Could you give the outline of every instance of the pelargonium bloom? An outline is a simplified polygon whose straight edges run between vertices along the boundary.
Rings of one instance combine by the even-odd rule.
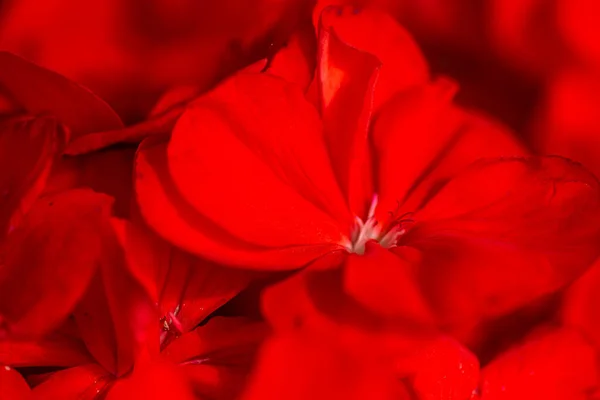
[[[39,346],[16,347],[14,351],[28,354],[47,345],[47,336],[66,320],[74,321],[80,346],[90,353],[103,371],[114,376],[122,376],[130,371],[143,344],[154,339],[156,347],[190,331],[214,311],[246,287],[252,276],[252,272],[227,270],[176,249],[149,232],[140,220],[131,196],[134,149],[124,147],[78,157],[63,157],[65,147],[70,140],[88,136],[94,132],[123,130],[123,124],[112,109],[89,91],[52,72],[36,66],[8,53],[0,53],[0,80],[4,114],[0,122],[0,137],[3,171],[0,184],[0,338],[3,342],[0,351],[0,362],[14,367],[11,343],[40,341]],[[52,348],[69,358],[75,346]],[[31,368],[48,366],[30,363]],[[154,334],[147,339],[149,329]]]
[[[597,180],[580,166],[562,158],[531,157],[504,128],[451,104],[455,86],[444,79],[430,80],[425,62],[409,35],[384,14],[332,7],[321,14],[314,79],[309,89],[268,73],[240,73],[194,103],[179,120],[170,138],[142,142],[136,161],[136,194],[143,215],[151,227],[175,245],[223,264],[253,269],[294,270],[315,262],[320,269],[343,267],[343,291],[373,312],[391,317],[403,316],[428,322],[431,307],[441,324],[467,330],[483,319],[505,314],[545,294],[556,291],[582,273],[595,258],[599,227],[593,220],[600,206]]]
[[[151,340],[136,359],[134,370],[119,378],[103,367],[101,363],[86,351],[75,331],[67,335],[64,327],[42,342],[26,341],[11,341],[0,344],[0,386],[8,393],[29,393],[29,386],[21,380],[13,369],[24,370],[28,382],[32,387],[33,398],[65,399],[70,398],[103,399],[126,399],[138,396],[149,398],[161,395],[172,395],[179,399],[210,398],[231,399],[236,397],[243,387],[258,346],[268,331],[266,324],[242,318],[231,318],[215,317],[205,325],[184,334],[160,352],[156,352]],[[151,337],[156,341],[158,337],[156,329]]]

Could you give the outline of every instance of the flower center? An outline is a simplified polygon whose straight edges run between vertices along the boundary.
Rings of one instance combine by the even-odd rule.
[[[371,240],[376,240],[383,248],[391,248],[396,246],[399,238],[407,232],[403,225],[406,222],[412,222],[412,219],[406,217],[413,213],[405,214],[396,219],[393,214],[390,222],[385,226],[375,219],[375,213],[378,202],[378,197],[375,193],[368,214],[367,218],[364,222],[359,216],[355,217],[355,224],[352,231],[351,238],[351,243],[346,245],[346,249],[351,253],[364,255],[366,243]]]
[[[168,344],[168,339],[173,336],[178,336],[183,333],[183,327],[177,316],[180,310],[180,305],[177,305],[173,312],[168,312],[166,316],[162,317],[160,320],[161,329],[160,338],[160,342],[161,346]]]

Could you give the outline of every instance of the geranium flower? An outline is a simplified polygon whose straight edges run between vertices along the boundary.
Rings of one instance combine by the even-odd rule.
[[[556,291],[582,273],[595,258],[598,227],[592,220],[598,212],[598,185],[594,177],[579,166],[561,158],[531,158],[504,129],[451,105],[454,86],[445,80],[429,81],[424,61],[409,36],[386,15],[330,7],[322,14],[315,78],[306,98],[301,87],[268,74],[237,74],[198,101],[180,118],[169,140],[142,143],[137,158],[136,194],[144,218],[159,234],[181,248],[224,264],[253,269],[293,270],[316,262],[321,269],[343,267],[343,291],[373,312],[390,317],[404,316],[428,322],[430,305],[444,325],[465,328],[487,318],[505,314],[545,294]]]
[[[244,385],[257,348],[268,330],[265,324],[241,318],[228,318],[216,317],[206,324],[187,333],[168,345],[162,352],[155,352],[151,344],[137,357],[133,371],[121,377],[117,377],[103,367],[80,346],[74,338],[67,342],[59,336],[50,337],[42,343],[24,342],[8,342],[8,352],[0,351],[0,364],[14,366],[18,369],[25,367],[54,367],[43,373],[30,372],[26,376],[33,388],[31,394],[37,398],[49,398],[124,399],[138,396],[153,397],[167,395],[182,399],[207,398],[232,399],[236,397]],[[17,373],[11,368],[2,366],[7,371],[12,371],[11,382],[7,382],[8,390],[30,391],[27,383],[14,377]],[[152,337],[158,340],[158,329]],[[4,382],[0,372],[0,385]]]
[[[61,157],[68,142],[95,132],[122,130],[123,125],[112,109],[94,95],[63,77],[33,65],[9,53],[0,53],[2,94],[6,100],[5,117],[0,134],[5,170],[0,181],[2,213],[0,221],[0,337],[14,342],[42,340],[69,317],[77,324],[77,335],[102,369],[117,377],[129,372],[151,329],[155,335],[157,346],[190,331],[214,311],[245,288],[253,277],[248,271],[228,271],[180,251],[147,232],[131,199],[133,159],[133,149],[119,148],[74,158]],[[17,346],[15,351],[29,353],[36,349]],[[8,363],[14,357],[3,350],[2,358]]]
[[[83,88],[52,72],[35,66],[11,54],[2,52],[0,56],[0,84],[2,88],[0,95],[7,102],[0,123],[0,133],[3,173],[0,179],[1,204],[0,229],[0,238],[15,228],[44,188],[54,166],[68,140],[98,130],[117,129],[122,127],[121,121],[111,108],[100,99]]]

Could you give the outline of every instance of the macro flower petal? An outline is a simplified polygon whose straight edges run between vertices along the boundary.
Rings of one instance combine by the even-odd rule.
[[[16,228],[42,191],[49,176],[56,157],[64,139],[62,128],[53,118],[45,117],[39,118],[18,116],[0,121],[0,168],[3,172],[0,181],[0,239]]]
[[[574,331],[564,328],[560,328],[534,334],[521,343],[516,345],[500,355],[483,369],[481,375],[481,400],[528,400],[536,398],[541,398],[549,400],[587,400],[589,395],[596,389],[599,381],[595,350],[581,335]]]
[[[403,239],[423,252],[421,284],[445,317],[451,319],[474,318],[478,315],[499,316],[524,305],[544,295],[553,293],[572,281],[588,268],[597,256],[599,189],[597,179],[579,165],[558,157],[530,157],[480,160],[450,181],[414,216],[416,222]]]
[[[336,245],[308,246],[297,246],[290,248],[269,248],[254,246],[231,235],[189,204],[175,186],[167,166],[167,142],[165,138],[153,137],[143,141],[138,150],[135,169],[136,173],[135,188],[138,205],[145,221],[162,237],[171,243],[193,254],[197,254],[221,263],[247,268],[272,269],[287,269],[298,268],[339,246]]]
[[[427,400],[450,399],[470,399],[477,389],[479,381],[479,362],[476,356],[458,342],[449,337],[440,337],[425,348],[416,361],[415,373],[411,380],[414,390],[418,394],[420,399]]]
[[[133,244],[128,236],[134,234],[129,226],[130,222],[114,218],[110,221],[114,235],[108,235],[104,238],[102,258],[98,259],[99,268],[74,312],[75,319],[84,341],[89,351],[104,368],[119,377],[130,370],[139,351],[153,337],[148,337],[150,329],[158,318],[155,304],[146,281],[137,279],[140,275],[135,273],[136,269],[147,267],[149,265],[131,265],[145,261],[127,248]],[[158,342],[157,334],[154,342]]]
[[[187,111],[177,123],[167,152],[169,168],[176,186],[191,205],[237,237],[259,246],[280,247],[342,242],[340,224],[351,221],[332,175],[321,133],[321,125],[316,112],[297,88],[279,79],[262,74],[240,74],[230,79]],[[219,149],[228,149],[224,155]]]
[[[321,22],[322,28],[335,32],[339,39],[348,46],[375,57],[379,61],[380,65],[373,101],[373,108],[375,112],[394,95],[412,86],[426,83],[429,78],[429,69],[426,61],[417,44],[408,32],[393,19],[389,14],[370,8],[361,9],[348,6],[332,6],[324,9],[321,15]]]
[[[175,315],[183,333],[190,331],[203,321],[211,314],[246,288],[253,278],[252,273],[246,270],[228,268],[196,257],[173,248],[170,252],[170,256],[167,264],[159,302],[160,314],[168,320],[171,313]]]
[[[104,224],[108,222],[112,198],[89,190],[81,189],[65,192],[39,199],[25,218],[22,225],[9,235],[1,247],[0,286],[0,311],[9,332],[17,337],[26,336],[41,336],[59,325],[72,310],[85,291],[88,283],[96,271],[96,264],[102,251],[101,234]]]
[[[368,242],[364,256],[353,254],[349,255],[344,266],[344,288],[347,293],[369,309],[380,315],[394,317],[403,317],[411,321],[419,323],[433,323],[432,316],[418,285],[416,270],[413,265],[397,255],[385,249],[375,242]]]
[[[360,51],[341,41],[333,29],[325,26],[319,30],[318,62],[315,82],[318,88],[318,101],[331,162],[339,184],[354,215],[363,215],[368,204],[371,188],[368,146],[368,133],[373,110],[373,95],[379,71],[380,63],[374,56]]]
[[[388,212],[393,211],[400,205],[401,212],[413,212],[423,204],[431,194],[449,179],[480,158],[491,157],[522,156],[527,154],[523,147],[509,130],[492,120],[486,119],[473,113],[460,110],[450,103],[457,87],[451,81],[440,79],[427,85],[418,86],[397,95],[390,102],[384,106],[373,127],[373,139],[376,156],[378,174],[376,188],[379,198],[376,214],[383,220]]]
[[[63,399],[94,398],[99,395],[106,393],[112,382],[112,378],[107,371],[96,364],[86,364],[58,371],[50,375],[50,377],[35,387],[32,392],[36,399],[58,400]]]
[[[120,400],[136,398],[173,398],[185,400],[192,400],[197,399],[192,390],[192,386],[180,372],[178,367],[173,364],[155,362],[149,359],[136,363],[136,366],[131,374],[116,381],[106,396],[106,400]]]
[[[133,195],[133,169],[135,153],[135,148],[115,148],[76,157],[63,157],[56,161],[44,189],[43,195],[51,194],[75,188],[90,188],[97,192],[107,194],[114,198],[114,215],[118,217],[130,217]]]
[[[364,349],[350,348],[332,339],[302,333],[275,336],[265,343],[259,354],[258,362],[242,399],[249,400],[271,398],[283,398],[293,400],[308,399],[320,399],[327,400],[337,398],[351,399],[398,400],[408,400],[410,397],[403,385],[393,374],[392,369],[388,369],[374,357],[369,357]]]
[[[118,115],[106,103],[86,89],[72,82],[60,75],[30,63],[19,57],[7,52],[0,52],[0,72],[0,84],[11,96],[18,103],[30,114],[49,114],[53,116],[61,123],[68,126],[73,137],[92,132],[121,128],[123,125]]]
[[[313,78],[316,52],[316,45],[313,31],[303,27],[289,39],[287,44],[275,54],[270,61],[266,71],[268,73],[280,77],[289,82],[298,84],[303,90],[307,90]]]
[[[28,400],[33,398],[30,387],[22,376],[15,370],[8,366],[0,366],[0,387],[3,397],[10,399]]]
[[[175,87],[163,95],[145,119],[135,124],[120,128],[104,131],[95,132],[78,137],[69,143],[64,152],[69,155],[79,155],[93,152],[121,143],[137,144],[147,137],[154,135],[169,134],[189,104],[203,92],[203,88],[196,85],[183,85]],[[265,62],[256,62],[243,70],[260,72]]]
[[[244,318],[232,318],[214,317],[207,323],[176,339],[163,351],[162,356],[169,361],[179,364],[181,374],[187,378],[191,384],[196,395],[202,398],[236,398],[244,387],[248,374],[252,367],[257,350],[269,331],[266,324]]]
[[[597,349],[600,349],[600,320],[596,317],[598,304],[600,304],[600,260],[597,260],[592,267],[571,286],[567,291],[561,309],[561,319],[564,324],[577,330],[583,334],[589,341],[595,345]]]
[[[93,361],[80,338],[67,335],[58,330],[43,338],[31,340],[5,339],[0,342],[0,364],[10,365],[14,367],[70,367],[89,363]]]
[[[376,186],[379,197],[378,212],[384,214],[395,208],[398,202],[403,202],[420,177],[434,167],[436,162],[456,139],[460,122],[450,103],[457,87],[449,81],[440,80],[430,84],[414,87],[396,95],[382,110],[374,125],[372,137],[376,154],[378,176]]]

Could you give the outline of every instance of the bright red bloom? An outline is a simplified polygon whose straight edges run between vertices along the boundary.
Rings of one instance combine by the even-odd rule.
[[[58,75],[30,64],[19,58],[7,53],[0,53],[0,96],[6,100],[6,109],[3,110],[0,122],[0,151],[3,174],[0,180],[1,205],[0,224],[0,238],[14,229],[42,191],[54,165],[68,140],[96,130],[116,129],[122,127],[119,117],[101,100],[89,92]]]
[[[132,201],[133,149],[119,148],[74,158],[62,157],[66,144],[95,132],[123,130],[121,121],[111,108],[91,93],[60,76],[7,53],[0,53],[2,94],[6,102],[2,110],[7,114],[0,125],[4,170],[0,183],[1,196],[0,233],[0,335],[3,341],[0,353],[0,362],[11,366],[46,367],[76,367],[85,376],[98,377],[93,371],[99,371],[110,380],[130,372],[135,360],[148,344],[157,348],[190,331],[217,309],[245,288],[253,277],[249,271],[233,271],[213,265],[174,248],[146,230]],[[75,340],[51,333],[67,319],[74,322]],[[96,362],[90,369],[82,365]]]
[[[316,71],[311,93],[317,93],[316,106],[307,101],[300,87],[268,74],[245,73],[235,76],[198,101],[180,119],[170,140],[145,142],[138,151],[136,190],[142,212],[149,224],[171,242],[187,250],[225,264],[256,269],[296,269],[328,255],[327,261],[319,261],[320,268],[345,266],[341,277],[345,292],[366,307],[379,314],[429,321],[428,306],[432,306],[444,326],[469,329],[483,319],[502,315],[563,287],[586,269],[596,256],[597,225],[591,221],[599,207],[597,180],[577,165],[559,158],[529,158],[507,131],[451,105],[454,86],[443,80],[429,82],[423,59],[407,34],[387,17],[375,13],[329,8],[322,15]]]
[[[8,352],[0,352],[0,363],[24,367],[38,366],[67,367],[58,371],[39,375],[29,374],[28,381],[32,385],[34,398],[61,399],[79,398],[126,399],[138,396],[146,398],[167,395],[182,399],[205,398],[234,399],[243,387],[258,346],[267,332],[266,326],[262,323],[249,321],[242,318],[213,318],[205,325],[183,335],[159,353],[153,351],[151,345],[137,357],[133,371],[118,378],[96,363],[75,341],[58,341],[59,336],[55,336],[39,344],[28,342],[10,342]],[[9,389],[21,390],[15,382],[8,385]],[[154,335],[153,339],[158,342],[158,335]],[[3,382],[0,372],[0,388]],[[24,351],[27,346],[31,351]],[[27,384],[23,382],[28,391]]]

